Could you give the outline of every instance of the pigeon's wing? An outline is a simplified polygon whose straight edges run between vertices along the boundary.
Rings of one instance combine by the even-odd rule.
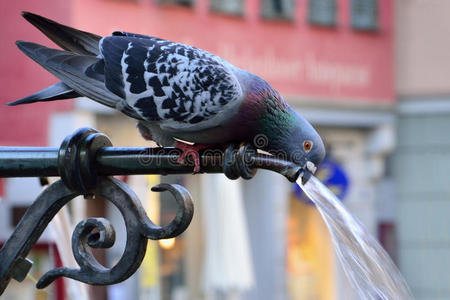
[[[112,36],[119,36],[132,37],[136,38],[147,39],[155,41],[159,41],[163,40],[163,39],[146,35],[133,33],[129,32],[121,31],[114,31],[112,34]]]
[[[183,131],[195,131],[218,126],[227,120],[236,110],[242,100],[242,89],[233,71],[233,66],[220,58],[210,53],[191,46],[151,37],[121,32],[117,32],[112,36],[103,38],[100,43],[100,52],[103,57],[105,82],[106,87],[112,92],[122,98],[141,115],[143,119],[150,121],[157,121],[162,128]]]

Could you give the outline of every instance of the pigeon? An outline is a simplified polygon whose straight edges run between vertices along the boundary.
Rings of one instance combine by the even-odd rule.
[[[235,66],[229,62],[207,51],[191,46],[155,37],[115,30],[111,35],[103,37],[67,26],[29,12],[22,12],[23,17],[59,46],[63,50],[49,48],[38,44],[22,41],[15,42],[21,51],[59,79],[57,83],[22,99],[6,104],[10,106],[46,101],[85,97],[117,110],[137,120],[137,127],[144,138],[166,147],[175,147],[183,150],[177,162],[182,163],[188,155],[194,159],[194,172],[200,172],[199,150],[213,146],[244,142],[252,143],[256,148],[288,160],[313,173],[325,156],[325,148],[321,138],[312,125],[296,112],[271,85],[258,76]]]

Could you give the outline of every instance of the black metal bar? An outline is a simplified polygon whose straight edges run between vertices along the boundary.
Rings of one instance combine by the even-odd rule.
[[[174,148],[132,148],[102,147],[96,152],[95,168],[100,176],[143,174],[159,174],[163,175],[172,174],[185,174],[192,173],[193,167],[193,163],[189,163],[183,165],[176,162],[181,150]],[[33,148],[25,147],[0,147],[0,177],[31,177],[60,176],[58,169],[58,153],[60,151],[56,148],[37,147]],[[282,174],[292,180],[298,170],[298,166],[288,161],[268,155],[260,154],[256,154],[249,158],[247,162],[251,168],[260,168],[274,171]],[[200,158],[201,164],[201,171],[205,173],[223,173],[223,158],[224,150],[220,149],[209,149],[207,152],[202,154]]]
[[[35,177],[54,176],[58,176],[57,166],[58,152],[58,148],[32,147],[0,147],[0,177]]]
[[[100,176],[144,174],[159,174],[163,175],[172,174],[185,174],[192,173],[193,167],[192,161],[182,165],[176,162],[181,152],[178,148],[133,148],[101,147],[96,154],[95,168]],[[33,148],[23,147],[0,147],[0,177],[29,177],[60,176],[58,169],[58,157],[59,149],[55,148],[37,147]],[[223,173],[222,164],[222,157],[224,150],[218,149],[210,149],[207,153],[200,156],[202,173]]]
[[[250,166],[256,169],[264,169],[276,172],[286,177],[289,181],[294,182],[301,176],[303,180],[308,180],[312,174],[299,167],[299,166],[289,161],[269,155],[257,154],[252,159]]]
[[[105,147],[98,150],[96,157],[96,161],[98,168],[99,174],[104,176],[113,175],[150,174],[159,174],[163,175],[174,174],[188,174],[193,172],[193,163],[188,160],[185,165],[180,164],[176,162],[181,152],[179,149],[173,148],[121,148]],[[202,173],[223,173],[222,164],[222,158],[223,150],[216,149],[200,155]]]

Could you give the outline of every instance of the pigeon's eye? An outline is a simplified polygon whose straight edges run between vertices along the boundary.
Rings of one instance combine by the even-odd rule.
[[[304,150],[307,152],[309,152],[311,149],[313,145],[314,144],[310,141],[304,141],[303,146]]]

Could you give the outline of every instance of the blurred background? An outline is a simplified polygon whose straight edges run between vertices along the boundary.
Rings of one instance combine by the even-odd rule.
[[[450,78],[450,2],[446,0],[72,0],[0,1],[0,104],[23,97],[56,82],[55,78],[20,52],[13,43],[20,39],[56,47],[20,16],[22,10],[30,11],[80,29],[103,35],[119,30],[146,34],[190,44],[219,55],[236,65],[260,75],[279,91],[291,105],[317,128],[326,143],[328,155],[317,174],[380,241],[400,268],[417,299],[430,300],[450,299]],[[5,294],[4,299],[139,299],[309,299],[313,300],[358,299],[334,255],[328,232],[319,214],[299,190],[278,174],[260,171],[251,181],[230,181],[222,175],[170,176],[131,176],[123,178],[139,196],[151,219],[166,225],[175,214],[175,203],[170,197],[150,192],[149,187],[161,181],[182,183],[192,193],[196,207],[194,220],[185,233],[175,239],[149,243],[145,260],[137,273],[118,285],[92,288],[70,280],[59,280],[45,290],[35,290],[34,280],[52,267],[74,264],[69,244],[72,228],[86,216],[105,216],[115,224],[117,235],[116,245],[106,252],[97,252],[97,258],[109,267],[120,259],[126,240],[123,221],[118,211],[109,202],[77,199],[55,219],[29,257],[35,262],[30,276],[21,284],[12,281]],[[79,99],[12,107],[0,106],[0,146],[59,146],[64,137],[80,127],[91,126],[107,134],[116,146],[154,146],[139,137],[133,120],[86,99]],[[27,208],[42,189],[37,178],[0,178],[0,243],[4,243]]]

